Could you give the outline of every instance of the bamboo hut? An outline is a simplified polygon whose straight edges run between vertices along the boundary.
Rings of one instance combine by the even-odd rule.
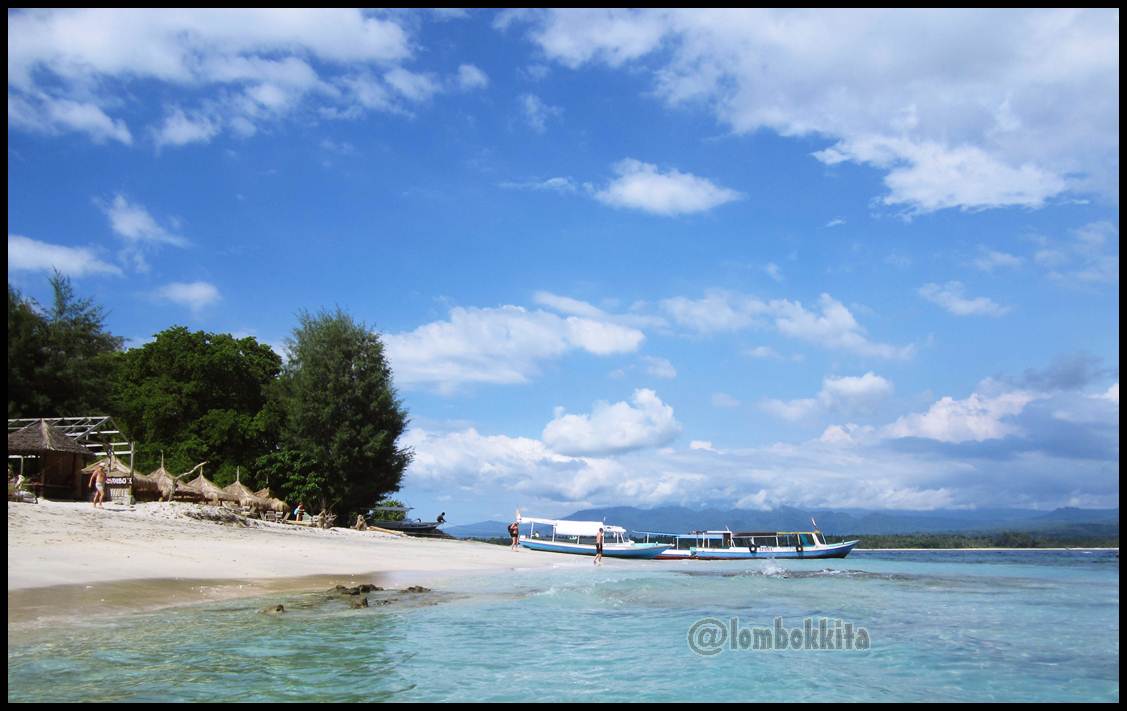
[[[24,457],[38,458],[40,464],[38,473],[34,475],[42,489],[40,495],[64,494],[80,500],[85,496],[86,488],[82,475],[83,457],[90,455],[90,451],[42,418],[8,435],[8,456],[20,456],[20,473],[24,472]]]

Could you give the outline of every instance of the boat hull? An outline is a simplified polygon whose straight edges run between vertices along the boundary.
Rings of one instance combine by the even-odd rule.
[[[667,544],[636,544],[625,546],[606,544],[603,550],[603,557],[619,558],[650,559],[657,558],[662,552],[672,548]],[[558,542],[521,538],[519,544],[527,549],[551,552],[580,555],[594,556],[596,552],[594,545]]]
[[[775,559],[818,559],[845,558],[853,549],[859,541],[851,541],[841,544],[813,547],[807,547],[801,550],[790,547],[783,549],[778,548],[751,550],[745,548],[723,549],[692,549],[693,559],[702,560]]]

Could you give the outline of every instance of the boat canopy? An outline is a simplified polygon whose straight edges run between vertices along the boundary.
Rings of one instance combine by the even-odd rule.
[[[624,534],[627,530],[621,527],[610,525],[597,521],[577,521],[559,520],[527,517],[521,516],[518,522],[524,523],[549,525],[555,527],[555,534],[559,536],[595,536],[601,527],[605,533],[617,533]]]

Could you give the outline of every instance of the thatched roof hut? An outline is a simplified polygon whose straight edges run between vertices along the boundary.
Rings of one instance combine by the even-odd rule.
[[[186,484],[187,486],[199,492],[206,500],[215,505],[219,505],[226,502],[238,503],[238,498],[220,487],[201,473],[194,479]]]
[[[284,501],[274,496],[270,489],[268,487],[254,493],[255,495],[269,502],[270,509],[279,512],[284,513],[289,510],[288,504]]]
[[[49,453],[63,453],[83,455],[90,455],[89,450],[43,419],[41,419],[8,435],[8,455],[41,455]]]

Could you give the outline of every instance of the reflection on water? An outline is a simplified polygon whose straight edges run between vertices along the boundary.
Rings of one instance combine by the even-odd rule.
[[[370,608],[351,609],[345,596],[321,592],[219,602],[70,623],[22,633],[9,627],[8,700],[86,701],[669,700],[1118,700],[1118,557],[1113,554],[1082,555],[1070,553],[1015,556],[955,553],[918,556],[866,555],[839,561],[764,561],[652,564],[622,561],[596,569],[527,570],[459,579],[434,592],[410,594],[394,591],[369,592]],[[804,618],[833,618],[865,627],[873,639],[868,651],[731,651],[706,658],[692,653],[685,637],[691,625],[705,616],[764,628],[780,617],[788,627],[801,627]],[[285,614],[265,614],[262,609],[281,601]]]

